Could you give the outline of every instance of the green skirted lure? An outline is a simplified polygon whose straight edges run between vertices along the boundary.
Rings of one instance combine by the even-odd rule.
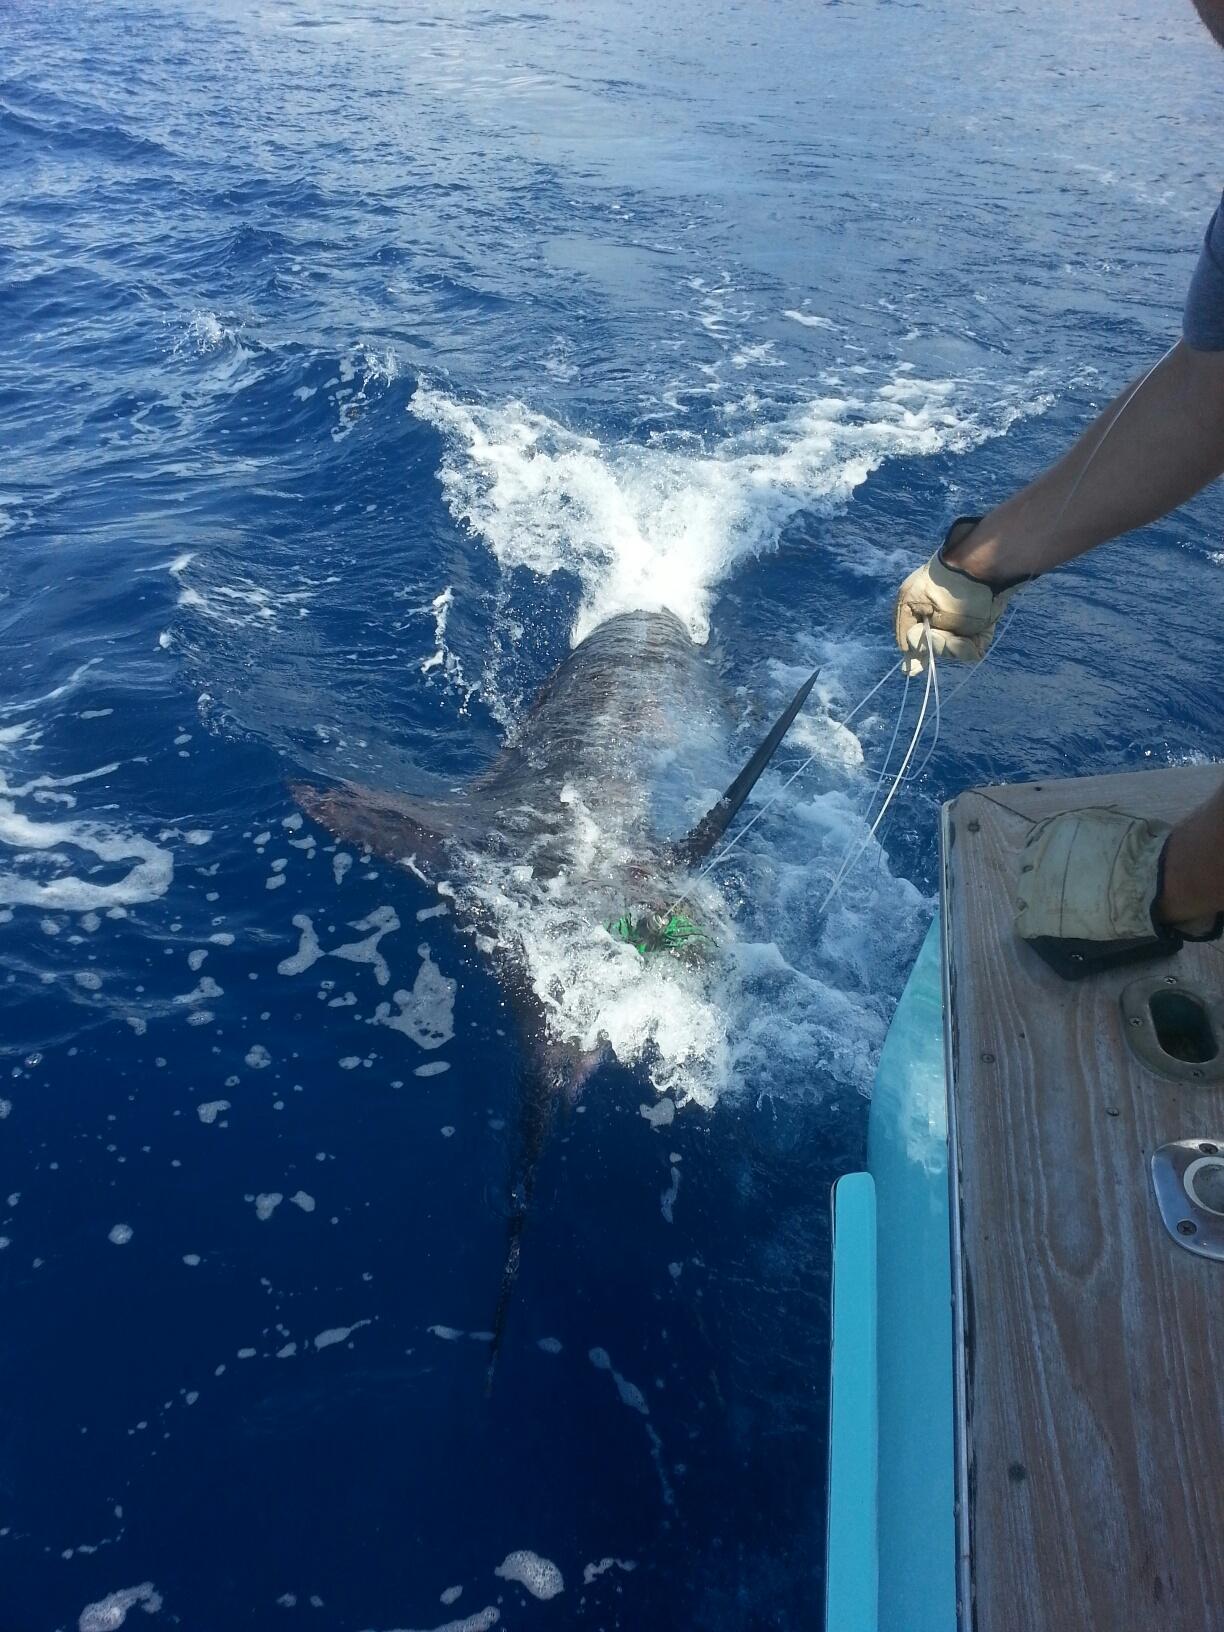
[[[692,959],[702,957],[711,943],[708,935],[686,914],[674,911],[666,916],[646,909],[628,910],[618,918],[607,921],[605,927],[615,938],[632,946],[644,958],[663,953],[682,959]]]

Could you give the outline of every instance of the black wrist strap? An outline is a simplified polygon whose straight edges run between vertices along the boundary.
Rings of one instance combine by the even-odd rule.
[[[938,559],[947,571],[963,577],[970,582],[983,585],[996,595],[1032,580],[1038,575],[1026,574],[1008,578],[994,579],[980,578],[949,562],[944,553],[953,542],[959,543],[969,536],[984,517],[980,515],[963,515],[956,517],[947,530],[938,552]],[[969,531],[953,539],[958,530],[966,525]]]

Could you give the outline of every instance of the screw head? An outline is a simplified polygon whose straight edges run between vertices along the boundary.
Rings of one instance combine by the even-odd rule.
[[[981,1062],[987,1064],[991,1064],[995,1063],[996,1057],[992,1052],[982,1052],[980,1056]]]
[[[975,818],[967,822],[967,831],[971,833],[978,833],[980,830],[980,822]]]
[[[1218,1146],[1213,1143],[1207,1142],[1203,1142],[1198,1146],[1200,1153],[1211,1156],[1219,1154]]]
[[[1136,1028],[1142,1026],[1142,1021],[1140,1017],[1135,1016],[1130,1018],[1129,1025]]]
[[[1192,1236],[1197,1233],[1197,1226],[1192,1220],[1183,1220],[1178,1223],[1177,1228],[1178,1233],[1184,1236]]]

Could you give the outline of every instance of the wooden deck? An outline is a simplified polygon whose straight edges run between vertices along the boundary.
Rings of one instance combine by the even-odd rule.
[[[1172,1140],[1224,1140],[1224,1084],[1156,1072],[1137,1059],[1125,1040],[1120,995],[1133,981],[1170,976],[1217,999],[1224,991],[1224,943],[1188,947],[1175,959],[1065,983],[1013,936],[1015,857],[1033,820],[1078,805],[1105,805],[1173,820],[1203,800],[1224,774],[1219,766],[984,789],[964,794],[945,808],[943,901],[958,1378],[958,1470],[961,1626],[974,1632],[1224,1632],[1224,1265],[1185,1251],[1160,1222],[1149,1173],[1153,1150]]]

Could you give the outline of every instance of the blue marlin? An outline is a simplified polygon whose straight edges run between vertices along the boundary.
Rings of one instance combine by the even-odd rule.
[[[300,785],[292,790],[306,812],[344,842],[397,862],[413,858],[465,868],[505,867],[553,902],[559,891],[642,953],[684,952],[702,937],[672,910],[739,810],[810,692],[819,670],[808,678],[735,780],[689,832],[675,839],[657,832],[648,789],[652,766],[694,723],[716,719],[718,688],[714,664],[671,611],[619,613],[598,626],[571,651],[540,691],[511,738],[490,766],[446,799],[340,784],[326,789]],[[533,988],[520,953],[464,892],[459,901],[491,944],[494,967],[526,1042],[518,1160],[511,1188],[509,1252],[494,1327],[492,1366],[508,1309],[537,1163],[557,1103],[573,1099],[605,1055],[551,1036],[543,1003]]]

